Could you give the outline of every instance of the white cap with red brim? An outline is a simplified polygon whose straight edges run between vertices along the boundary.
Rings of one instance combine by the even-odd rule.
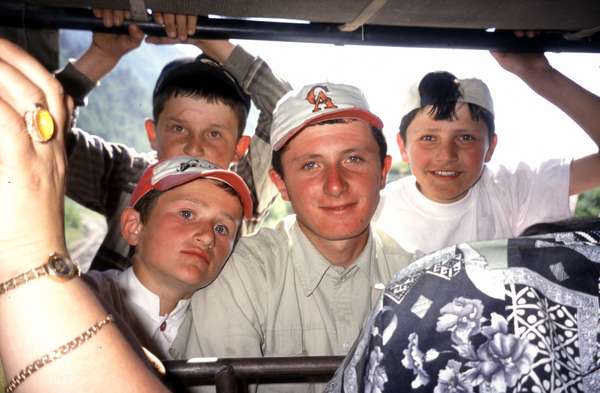
[[[161,161],[147,168],[134,189],[130,202],[130,207],[134,207],[150,190],[165,191],[184,184],[199,178],[211,179],[225,183],[235,190],[242,204],[244,217],[251,218],[253,214],[253,204],[251,194],[249,189],[245,182],[239,175],[232,171],[220,168],[214,164],[203,159],[189,156],[180,156]]]
[[[374,127],[382,129],[383,125],[381,119],[369,111],[369,107],[365,97],[359,89],[353,86],[326,82],[317,84],[307,85],[300,89],[289,92],[280,99],[273,113],[273,121],[271,129],[271,145],[274,151],[281,149],[292,137],[303,129],[313,124],[328,120],[348,118],[360,119],[365,121]]]

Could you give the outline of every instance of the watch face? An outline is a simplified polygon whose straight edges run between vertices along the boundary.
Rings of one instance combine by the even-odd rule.
[[[70,278],[74,276],[79,274],[79,267],[74,263],[70,260],[57,254],[53,254],[50,258],[48,265],[48,269],[50,274],[57,277],[66,278]]]

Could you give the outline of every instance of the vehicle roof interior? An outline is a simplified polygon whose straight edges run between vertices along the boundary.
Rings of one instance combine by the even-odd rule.
[[[373,11],[364,23],[379,25],[467,28],[480,28],[544,30],[576,31],[593,29],[600,25],[600,0],[502,0],[458,0],[454,1],[434,0],[331,0],[326,2],[319,0],[233,0],[213,2],[198,0],[132,0],[128,2],[121,0],[36,0],[27,3],[51,6],[82,8],[89,7],[123,9],[124,5],[141,6],[158,11],[202,15],[218,15],[239,18],[257,17],[294,19],[316,22],[347,23],[353,21],[370,7]]]

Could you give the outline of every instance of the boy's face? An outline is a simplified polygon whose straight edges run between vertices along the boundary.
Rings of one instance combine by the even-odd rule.
[[[123,234],[130,244],[137,247],[134,259],[134,269],[140,281],[152,291],[158,293],[158,288],[177,290],[179,294],[191,294],[196,290],[207,285],[216,278],[231,252],[242,218],[242,206],[237,196],[230,194],[210,180],[198,179],[164,192],[158,197],[148,215],[147,221],[144,225],[139,218],[139,213],[130,208],[126,210],[122,219]]]
[[[243,136],[238,140],[239,122],[233,110],[222,102],[209,102],[204,98],[177,96],[166,100],[164,108],[160,114],[157,123],[147,118],[145,126],[151,146],[157,153],[159,160],[167,159],[182,155],[201,157],[218,165],[223,168],[228,168],[230,163],[237,161],[242,157],[246,150],[251,139],[247,136]]]
[[[478,180],[483,170],[484,164],[491,159],[496,143],[496,135],[490,141],[487,127],[482,120],[476,121],[472,119],[467,105],[459,104],[456,113],[458,118],[452,121],[444,120],[434,120],[429,114],[430,107],[426,107],[419,111],[407,129],[406,144],[398,134],[397,140],[403,160],[409,164],[417,182],[417,186],[423,195],[431,200],[441,203],[448,203],[460,200]]]
[[[290,201],[297,216],[297,222],[309,239],[316,245],[328,241],[352,239],[365,234],[379,201],[379,191],[385,184],[385,179],[391,163],[391,158],[387,157],[383,169],[379,155],[379,148],[373,136],[369,125],[365,121],[358,120],[347,123],[315,125],[307,127],[298,134],[288,143],[282,156],[283,180],[275,171],[271,170],[271,177],[285,200]]]

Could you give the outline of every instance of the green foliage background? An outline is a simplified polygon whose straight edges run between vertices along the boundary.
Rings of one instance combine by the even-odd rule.
[[[582,217],[591,216],[596,217],[600,217],[600,188],[596,188],[592,190],[584,193],[580,195],[578,201],[575,213],[576,216]]]
[[[77,126],[108,141],[122,143],[132,147],[139,151],[150,151],[143,125],[145,118],[152,115],[151,96],[155,81],[164,64],[177,57],[181,57],[182,53],[174,47],[168,46],[159,47],[144,45],[123,58],[115,69],[104,78],[88,97],[88,104],[78,110]],[[60,63],[62,67],[70,59],[75,59],[82,55],[91,43],[92,34],[88,32],[62,30],[60,36]],[[84,235],[83,218],[92,219],[102,219],[67,198],[65,202],[65,227],[68,244],[72,244]]]

